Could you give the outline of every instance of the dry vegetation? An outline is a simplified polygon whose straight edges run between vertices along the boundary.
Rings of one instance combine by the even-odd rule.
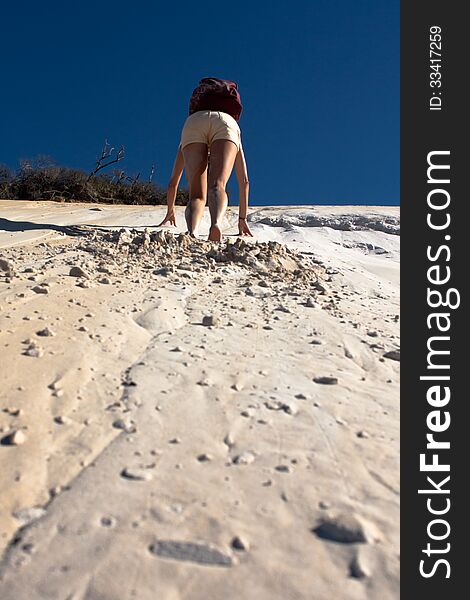
[[[38,200],[59,200],[69,202],[91,202],[141,205],[142,204],[161,205],[166,204],[166,189],[152,181],[153,167],[147,181],[140,180],[140,174],[134,177],[127,176],[125,171],[116,169],[104,174],[101,170],[121,160],[119,152],[112,157],[105,145],[101,155],[97,160],[95,169],[91,173],[57,165],[50,157],[40,156],[34,159],[22,159],[16,172],[4,165],[0,165],[0,198],[5,199]],[[177,193],[176,204],[185,205],[188,198],[188,190],[182,189]]]

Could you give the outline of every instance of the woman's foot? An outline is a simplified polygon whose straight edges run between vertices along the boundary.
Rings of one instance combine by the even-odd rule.
[[[210,228],[208,241],[220,242],[221,241],[222,235],[221,231],[218,225],[212,225]]]

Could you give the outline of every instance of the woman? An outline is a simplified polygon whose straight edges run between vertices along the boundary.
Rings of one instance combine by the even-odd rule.
[[[216,78],[203,78],[190,98],[189,115],[182,130],[181,141],[170,182],[171,188],[176,190],[184,165],[186,169],[189,186],[189,199],[185,214],[189,233],[196,235],[202,218],[207,196],[211,220],[209,240],[220,241],[222,222],[228,202],[226,186],[232,170],[235,165],[240,188],[239,229],[240,234],[252,235],[246,223],[249,185],[246,168],[246,163],[241,144],[241,133],[237,122],[240,117],[242,106],[236,83]],[[167,216],[162,224],[175,218],[171,214],[170,191]],[[208,155],[210,151],[210,167],[208,170]]]
[[[243,149],[241,147],[235,159],[234,166],[238,184],[239,192],[239,214],[238,227],[239,235],[244,236],[253,236],[246,221],[248,206],[249,184],[247,170]],[[180,145],[177,153],[167,191],[167,212],[165,218],[158,226],[163,226],[167,224],[176,226],[175,203],[178,187],[184,168],[184,159]],[[192,225],[192,203],[189,201],[185,211],[185,215],[188,231],[191,231]],[[202,178],[202,196],[204,200],[204,206],[207,195],[207,168]]]

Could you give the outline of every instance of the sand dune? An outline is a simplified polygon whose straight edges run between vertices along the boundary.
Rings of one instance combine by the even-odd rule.
[[[0,340],[3,380],[0,408],[1,599],[239,599],[395,599],[399,597],[399,401],[399,210],[386,207],[254,207],[250,218],[255,240],[239,241],[236,235],[237,214],[229,209],[223,246],[177,234],[184,230],[181,210],[175,235],[155,228],[164,213],[163,207],[129,207],[2,201],[0,225]]]

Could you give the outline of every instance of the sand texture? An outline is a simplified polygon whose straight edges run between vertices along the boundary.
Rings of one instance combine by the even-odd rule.
[[[222,245],[206,242],[208,223],[206,215],[199,240],[184,235],[182,211],[177,212],[178,228],[156,229],[165,208],[0,201],[0,344],[2,380],[0,402],[0,598],[4,600],[393,600],[399,595],[399,210],[386,207],[254,207],[249,219],[255,238],[242,240],[236,236],[237,209],[228,209]]]

